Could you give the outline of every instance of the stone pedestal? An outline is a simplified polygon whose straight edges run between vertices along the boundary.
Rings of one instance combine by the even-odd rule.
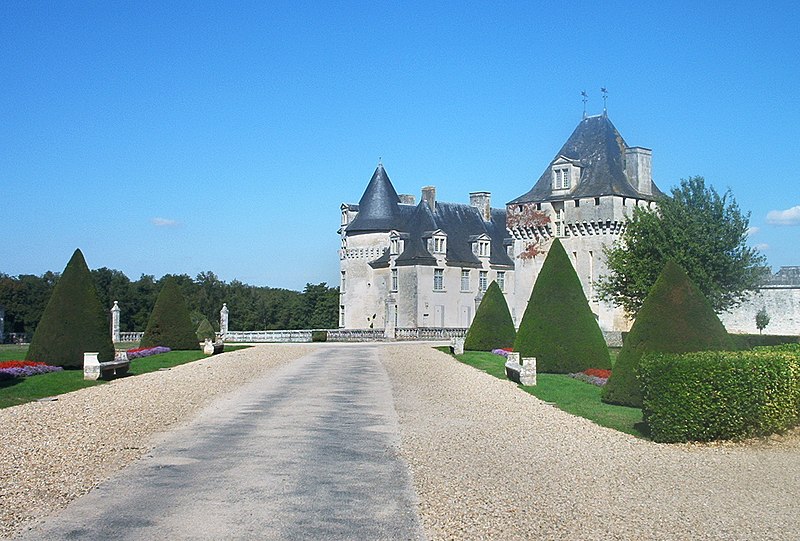
[[[120,336],[120,308],[117,301],[115,300],[112,309],[111,307],[112,323],[112,327],[111,331],[113,343],[118,343],[121,341]]]
[[[457,337],[451,339],[451,347],[452,353],[456,355],[460,355],[464,353],[464,348],[465,338],[461,337],[462,338]]]
[[[229,326],[229,311],[226,303],[223,303],[223,306],[220,312],[220,336],[223,340],[228,332]]]
[[[519,352],[510,352],[505,366],[506,374],[508,378],[522,385],[529,386],[534,386],[537,384],[536,373],[536,357],[522,358],[522,364],[520,364],[520,356]]]

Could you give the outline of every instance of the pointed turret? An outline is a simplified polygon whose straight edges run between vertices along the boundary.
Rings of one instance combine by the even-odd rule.
[[[400,199],[391,182],[382,164],[379,163],[359,203],[358,214],[347,229],[347,234],[374,232],[384,232],[399,228],[401,224]]]

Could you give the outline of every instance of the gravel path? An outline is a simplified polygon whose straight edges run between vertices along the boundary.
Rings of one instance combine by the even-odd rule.
[[[2,437],[0,444],[0,469],[3,473],[0,485],[0,535],[7,537],[25,528],[26,523],[49,514],[96,486],[115,471],[145,454],[152,446],[155,435],[187,421],[215,397],[233,390],[264,373],[311,352],[313,347],[301,345],[269,345],[226,353],[163,371],[115,380],[110,383],[62,395],[55,402],[31,403],[0,410]]]
[[[664,445],[636,439],[563,412],[519,390],[516,385],[491,377],[426,346],[387,346],[383,360],[390,377],[401,430],[403,453],[411,465],[424,528],[431,539],[638,539],[770,539],[800,539],[800,439],[798,435],[744,444],[708,445]]]

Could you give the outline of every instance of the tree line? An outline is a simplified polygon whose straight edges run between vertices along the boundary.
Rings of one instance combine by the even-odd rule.
[[[278,288],[251,286],[235,279],[229,283],[222,281],[211,271],[203,272],[193,278],[186,274],[166,275],[157,280],[153,275],[143,275],[133,282],[121,271],[104,267],[91,271],[101,303],[110,310],[114,300],[119,301],[121,331],[127,332],[144,330],[164,280],[173,276],[181,288],[195,324],[207,318],[218,331],[219,313],[223,303],[227,303],[230,313],[229,329],[234,330],[256,330],[334,328],[338,326],[339,291],[323,282],[318,284],[307,284],[302,292]],[[5,333],[25,333],[31,335],[35,330],[60,274],[49,271],[40,276],[28,275],[11,276],[0,272],[0,305],[5,307]]]

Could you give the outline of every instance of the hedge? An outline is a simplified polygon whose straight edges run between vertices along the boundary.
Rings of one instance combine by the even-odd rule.
[[[729,334],[730,337],[736,350],[748,350],[760,346],[775,346],[783,344],[798,344],[800,338],[795,335],[773,335],[751,334]]]
[[[174,278],[168,278],[164,283],[157,299],[140,343],[140,347],[147,347],[164,346],[176,350],[195,350],[199,348],[198,338],[182,293]]]
[[[643,357],[640,364],[639,375],[643,396],[643,417],[648,424],[654,441],[665,442],[707,441],[721,439],[734,439],[766,435],[791,428],[800,422],[800,347],[794,351],[774,349],[734,352],[710,351],[679,354],[649,353]]]
[[[484,295],[476,312],[475,317],[466,334],[464,348],[473,351],[490,351],[494,349],[509,348],[513,347],[516,335],[514,324],[503,293],[496,282],[492,281]]]

